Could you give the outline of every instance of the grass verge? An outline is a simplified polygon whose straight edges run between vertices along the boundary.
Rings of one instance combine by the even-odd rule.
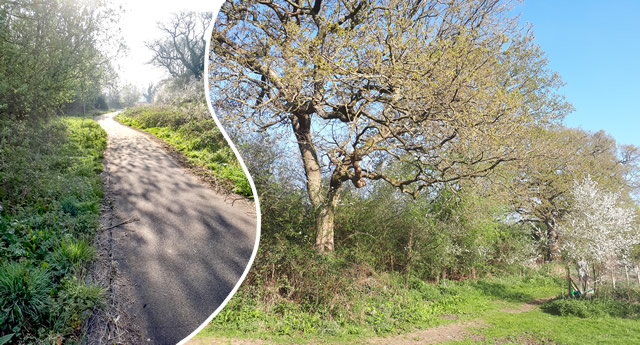
[[[0,122],[0,338],[18,344],[65,343],[77,340],[81,335],[82,320],[91,309],[103,303],[103,290],[84,281],[94,253],[91,243],[99,223],[100,204],[103,197],[103,185],[100,175],[104,150],[106,146],[106,134],[94,120],[72,117],[64,117],[42,122]]]
[[[230,191],[252,199],[252,192],[248,181],[237,159],[211,117],[203,115],[198,112],[190,113],[190,109],[179,106],[146,106],[142,107],[131,108],[116,116],[117,120],[129,126],[146,131],[163,140],[185,156],[189,163],[204,168],[219,181]]]

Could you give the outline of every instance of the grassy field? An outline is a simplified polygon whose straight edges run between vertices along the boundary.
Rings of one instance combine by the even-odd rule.
[[[637,318],[620,318],[604,316],[583,318],[575,316],[562,316],[550,314],[538,309],[518,314],[493,312],[481,317],[489,326],[485,328],[480,328],[470,331],[475,335],[473,340],[469,339],[462,341],[447,342],[447,344],[574,344],[638,344],[640,340],[640,323]]]
[[[104,190],[101,178],[103,152],[106,146],[106,133],[90,118],[65,117],[39,122],[14,122],[4,121],[0,123],[0,342],[7,341],[18,344],[63,343],[73,342],[80,337],[82,320],[92,308],[103,303],[103,290],[84,281],[95,251],[90,244],[99,225],[99,213]]]
[[[249,182],[235,156],[209,114],[199,115],[189,114],[189,109],[184,109],[179,106],[149,106],[132,108],[118,115],[116,119],[126,125],[146,131],[163,140],[185,156],[189,163],[205,168],[219,182],[229,190],[235,193],[252,198],[252,192]]]

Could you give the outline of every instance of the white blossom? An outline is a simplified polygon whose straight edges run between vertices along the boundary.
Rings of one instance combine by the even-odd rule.
[[[633,222],[635,214],[632,209],[621,205],[621,191],[609,192],[599,188],[597,183],[588,176],[581,182],[576,181],[572,193],[573,205],[568,215],[558,229],[562,249],[566,258],[574,263],[583,260],[601,267],[611,267],[617,263],[622,262],[628,259],[628,254],[632,246],[640,242],[637,229],[634,228]]]

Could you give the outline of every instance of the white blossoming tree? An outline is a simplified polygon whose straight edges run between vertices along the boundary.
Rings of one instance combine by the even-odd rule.
[[[580,181],[576,181],[572,192],[573,206],[559,229],[559,234],[563,255],[569,264],[574,263],[578,268],[579,272],[588,273],[585,270],[590,264],[593,282],[597,281],[606,271],[612,272],[616,265],[626,261],[633,246],[640,242],[640,238],[634,224],[635,213],[633,209],[622,205],[622,191],[610,192],[599,188],[597,183],[589,176]],[[587,282],[586,275],[583,275],[581,281],[583,291],[587,289]]]

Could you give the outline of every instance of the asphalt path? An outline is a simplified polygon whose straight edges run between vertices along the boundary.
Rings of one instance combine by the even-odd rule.
[[[150,136],[120,124],[113,119],[115,112],[95,118],[108,134],[108,144],[105,154],[105,168],[109,181],[108,193],[113,201],[113,212],[120,221],[136,219],[132,222],[112,229],[114,258],[117,263],[117,270],[131,285],[127,312],[134,316],[137,325],[148,344],[175,344],[193,332],[219,307],[237,283],[248,264],[256,241],[256,213],[254,204],[232,196],[218,194],[184,169]]]

